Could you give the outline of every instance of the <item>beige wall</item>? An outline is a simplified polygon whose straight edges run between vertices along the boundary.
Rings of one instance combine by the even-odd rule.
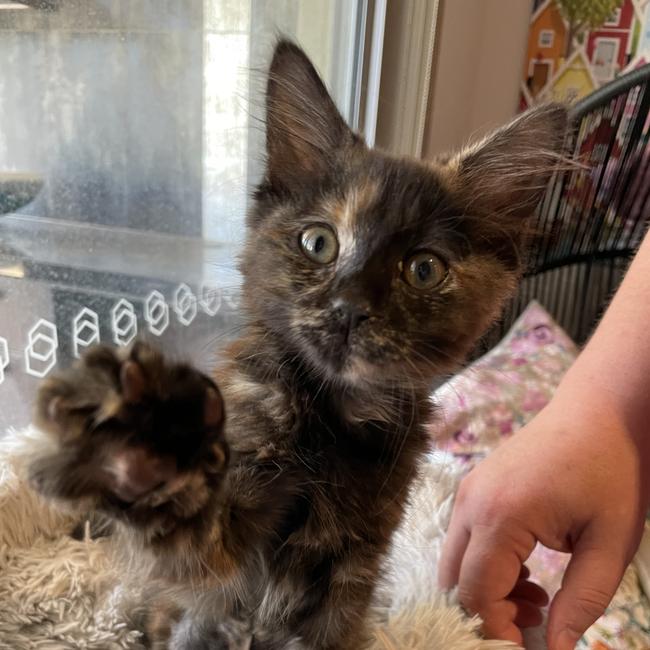
[[[425,129],[423,153],[426,158],[457,148],[473,137],[480,136],[493,127],[506,121],[516,113],[518,105],[518,92],[528,32],[528,27],[532,3],[528,0],[444,0],[442,4],[427,121]]]

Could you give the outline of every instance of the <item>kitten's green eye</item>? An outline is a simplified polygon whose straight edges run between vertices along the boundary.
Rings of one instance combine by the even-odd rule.
[[[430,251],[420,251],[405,260],[403,267],[403,276],[406,282],[413,287],[419,290],[429,290],[434,288],[440,284],[447,276],[447,269],[446,265],[440,258]]]
[[[329,227],[321,225],[314,225],[305,229],[300,236],[300,245],[305,255],[310,259],[315,262],[323,264],[328,264],[335,260],[338,254],[338,242],[334,233]]]

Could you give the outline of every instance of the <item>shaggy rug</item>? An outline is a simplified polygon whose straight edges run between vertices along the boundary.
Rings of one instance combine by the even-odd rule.
[[[69,516],[51,508],[29,489],[24,479],[25,460],[39,433],[33,427],[19,432],[13,431],[0,438],[0,648],[15,650],[66,650],[70,649],[107,650],[144,648],[140,628],[141,603],[137,587],[124,585],[111,561],[109,538],[77,541],[68,535],[76,523]],[[423,465],[421,477],[414,489],[408,513],[394,540],[392,551],[387,561],[386,579],[380,590],[378,602],[390,603],[374,610],[374,641],[371,650],[498,650],[516,647],[508,643],[481,640],[477,632],[480,621],[466,617],[452,597],[436,591],[436,567],[444,532],[461,470],[449,454],[430,454]]]

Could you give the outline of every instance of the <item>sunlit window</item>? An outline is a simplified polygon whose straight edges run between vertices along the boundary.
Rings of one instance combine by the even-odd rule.
[[[157,339],[201,364],[211,365],[218,342],[237,332],[238,312],[236,256],[252,187],[261,175],[264,142],[263,109],[264,70],[278,33],[295,38],[315,61],[348,120],[359,111],[357,74],[361,52],[363,2],[275,0],[0,0],[0,293],[0,428],[23,423],[34,382],[98,342],[126,345],[138,335]]]

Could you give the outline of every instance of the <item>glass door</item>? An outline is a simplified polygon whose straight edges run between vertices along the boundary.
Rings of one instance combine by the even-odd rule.
[[[239,324],[236,255],[241,242],[248,197],[261,171],[264,137],[262,115],[265,66],[279,32],[297,40],[315,61],[348,120],[358,117],[366,6],[361,0],[137,0],[58,0],[14,2],[0,2],[0,342],[0,431],[27,423],[35,383],[98,341],[125,346],[137,336],[159,340],[165,347],[209,368],[223,342],[236,334]]]

